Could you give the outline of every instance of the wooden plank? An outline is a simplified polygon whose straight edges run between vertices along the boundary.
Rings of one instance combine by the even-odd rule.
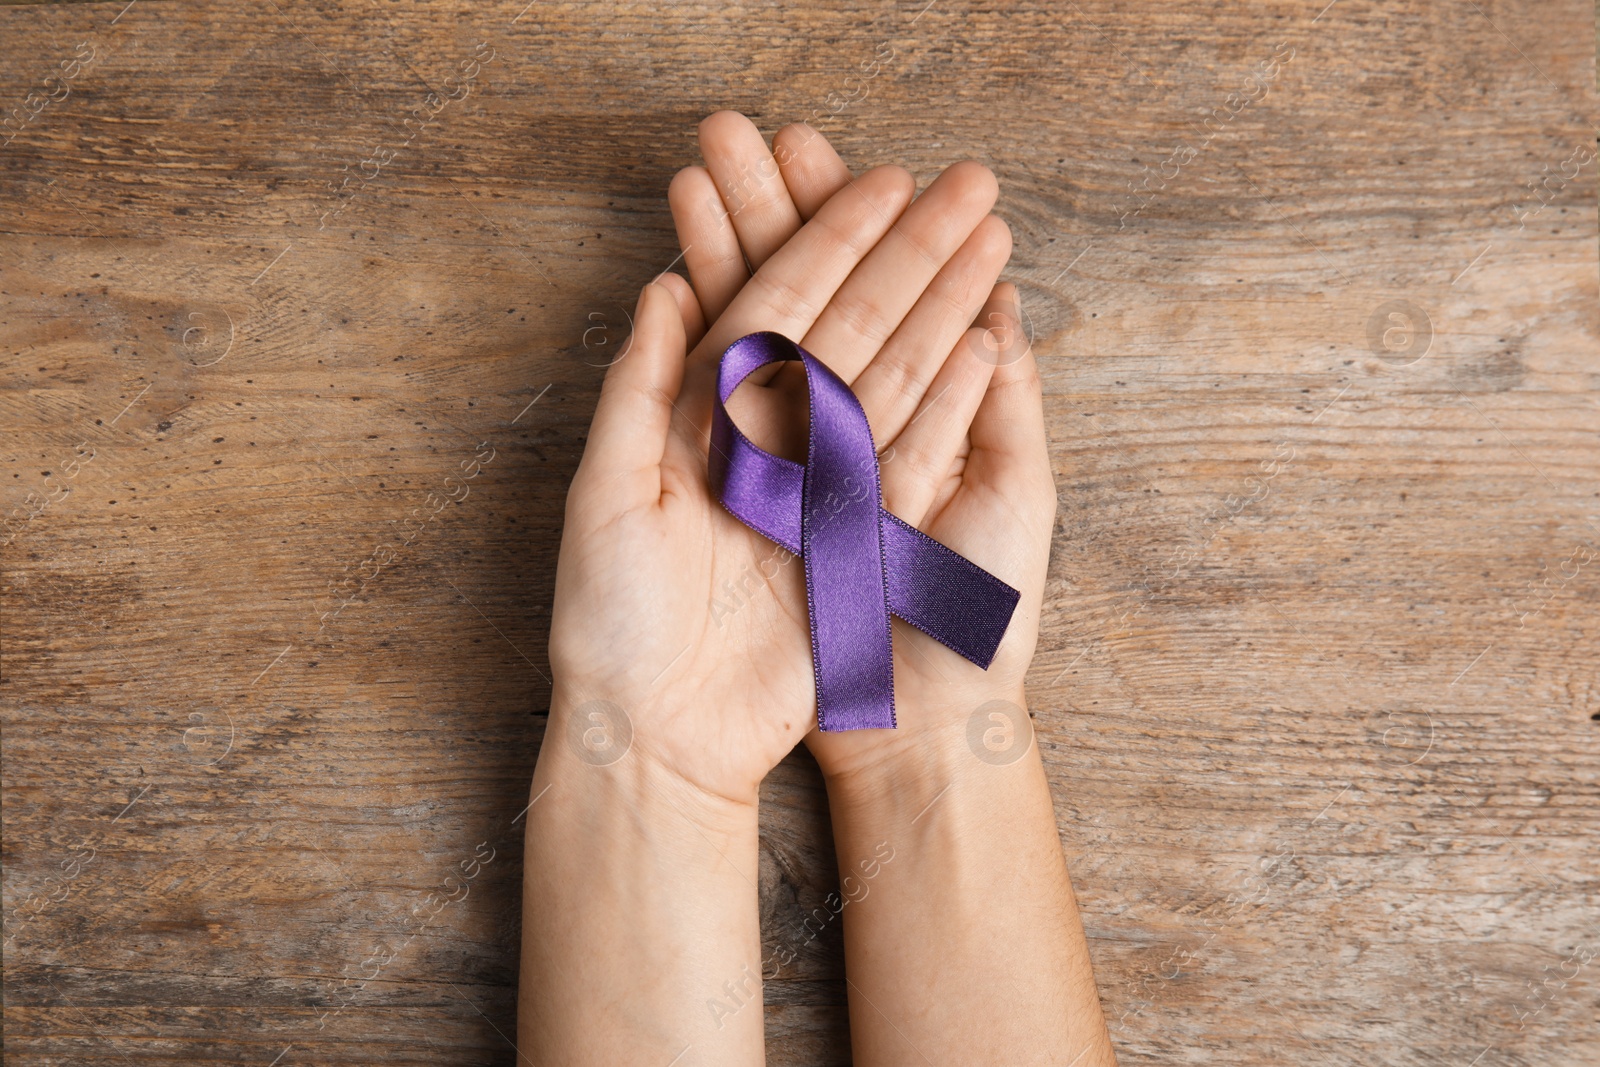
[[[962,156],[994,166],[1043,372],[1061,508],[1032,699],[1106,1007],[1123,1062],[1561,1064],[1600,1060],[1593,1022],[1600,689],[1595,667],[1600,536],[1597,229],[1593,19],[1584,3],[1065,3],[800,6],[244,3],[7,5],[0,29],[0,141],[0,405],[4,859],[6,1056],[9,1063],[513,1063],[520,821],[549,691],[544,650],[562,503],[609,353],[639,285],[678,254],[663,194],[707,110],[740,107],[768,129],[808,115],[857,167],[899,161],[924,180]],[[760,887],[766,943],[801,948],[766,993],[770,1063],[848,1063],[840,934],[801,926],[836,881],[818,772],[801,753],[766,783]],[[467,898],[427,919],[416,904],[478,847],[494,852]],[[467,497],[418,526],[404,520],[479,456]],[[474,60],[474,77],[419,135],[404,120]],[[886,47],[894,57],[835,115],[845,76]]]

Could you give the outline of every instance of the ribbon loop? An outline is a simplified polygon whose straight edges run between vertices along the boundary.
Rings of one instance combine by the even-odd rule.
[[[882,508],[877,456],[866,415],[847,384],[798,344],[772,331],[741,337],[725,350],[719,367],[709,463],[711,487],[728,511],[752,529],[803,558],[821,730],[826,731],[895,727],[891,612],[984,669],[990,665],[1020,596],[1018,591]],[[808,382],[810,423],[806,465],[800,465],[757,448],[734,424],[725,406],[735,389],[753,371],[772,362],[802,361]]]

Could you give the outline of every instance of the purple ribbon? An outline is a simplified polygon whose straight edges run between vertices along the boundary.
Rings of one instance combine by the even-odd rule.
[[[720,361],[709,464],[710,484],[727,510],[750,528],[803,558],[821,730],[834,731],[895,727],[890,612],[984,669],[990,665],[1020,596],[1018,591],[882,508],[877,456],[866,415],[851,389],[823,363],[778,332],[756,332],[728,346]],[[753,371],[772,362],[801,360],[807,376],[810,418],[807,463],[802,466],[759,449],[735,426],[724,405],[737,387]]]

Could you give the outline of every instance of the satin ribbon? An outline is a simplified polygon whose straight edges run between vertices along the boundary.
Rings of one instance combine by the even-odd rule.
[[[890,616],[891,612],[985,670],[990,665],[1020,596],[1018,591],[882,508],[877,455],[866,415],[851,389],[823,363],[781,334],[760,331],[735,340],[720,358],[708,472],[712,488],[728,511],[750,528],[801,557],[804,565],[820,728],[826,731],[895,727]],[[801,360],[807,377],[810,415],[807,461],[804,466],[766,452],[752,443],[735,425],[724,406],[738,385],[755,370],[773,362]]]

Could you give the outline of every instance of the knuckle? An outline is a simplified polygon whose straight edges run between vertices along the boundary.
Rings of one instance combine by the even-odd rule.
[[[821,313],[816,301],[803,292],[801,288],[777,272],[757,273],[756,279],[761,285],[760,291],[763,303],[779,314],[804,321],[814,321]]]
[[[940,254],[935,237],[916,226],[901,226],[897,224],[893,230],[918,257],[923,264],[937,268],[944,264],[944,257]]]
[[[881,342],[892,330],[883,309],[870,299],[842,293],[835,296],[829,307],[856,336],[870,343]]]
[[[903,459],[910,474],[919,481],[928,482],[944,472],[933,470],[933,457],[926,447],[915,445],[896,452],[897,460]]]
[[[857,200],[846,218],[838,219],[829,214],[818,213],[812,224],[820,229],[824,242],[831,246],[836,255],[853,259],[860,259],[875,243],[874,228],[871,223],[877,208],[869,201]]]
[[[918,361],[905,359],[900,353],[885,350],[871,365],[877,369],[875,373],[880,376],[878,386],[886,396],[911,398],[918,395],[926,388],[926,382],[917,372]]]
[[[715,270],[733,265],[743,267],[743,257],[737,245],[730,240],[730,243],[702,249],[694,255],[693,262],[702,269],[711,269]]]
[[[977,302],[974,297],[976,271],[970,268],[959,268],[942,274],[937,284],[931,287],[929,294],[934,302],[934,310],[942,317],[964,323],[971,321],[977,309]]]

